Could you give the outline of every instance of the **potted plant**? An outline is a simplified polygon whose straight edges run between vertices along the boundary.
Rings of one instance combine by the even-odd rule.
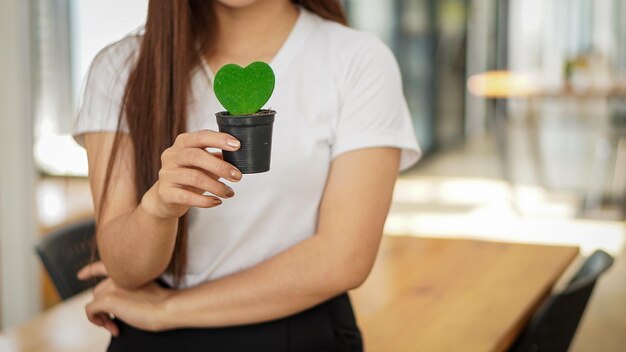
[[[228,133],[240,141],[241,147],[236,152],[223,151],[224,160],[232,164],[245,174],[266,172],[270,169],[272,130],[276,111],[261,109],[269,99],[274,90],[275,82],[275,76],[270,66],[263,62],[254,62],[244,68],[235,64],[228,64],[222,67],[217,73],[214,80],[214,91],[218,100],[226,110],[216,113],[217,122],[220,132]]]

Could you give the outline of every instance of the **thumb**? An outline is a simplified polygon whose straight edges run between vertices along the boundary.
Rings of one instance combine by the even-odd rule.
[[[103,262],[98,260],[97,262],[91,263],[85,266],[78,271],[77,276],[80,280],[86,280],[90,278],[97,277],[108,276],[108,272]]]

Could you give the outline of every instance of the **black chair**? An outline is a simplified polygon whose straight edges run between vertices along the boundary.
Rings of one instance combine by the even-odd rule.
[[[562,291],[551,295],[540,307],[532,317],[522,333],[509,351],[514,352],[541,352],[545,351],[554,352],[567,351],[576,331],[596,282],[601,274],[607,270],[613,263],[613,258],[604,251],[598,250],[592,254],[569,282],[566,288]]]
[[[96,226],[94,219],[88,219],[67,226],[46,235],[42,241],[36,247],[36,251],[48,272],[61,298],[65,300],[95,285],[99,280],[97,279],[82,281],[76,277],[76,273],[84,266],[93,260],[93,254],[94,238]]]

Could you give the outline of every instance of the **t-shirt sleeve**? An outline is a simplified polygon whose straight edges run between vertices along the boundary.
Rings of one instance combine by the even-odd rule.
[[[388,47],[377,38],[369,35],[353,54],[340,87],[340,109],[335,128],[335,132],[331,153],[332,158],[346,152],[362,148],[375,147],[395,147],[401,149],[400,170],[405,170],[417,162],[421,154],[415,134],[407,104],[403,93],[401,76],[398,64],[393,54]]]
[[[122,102],[126,85],[130,71],[130,60],[133,52],[131,45],[128,41],[134,38],[126,38],[103,49],[96,56],[91,65],[84,83],[73,128],[72,134],[77,143],[84,146],[83,138],[85,133],[94,132],[114,132],[118,131],[118,124],[121,124],[119,131],[127,134],[128,128],[125,120],[120,118],[122,114]]]

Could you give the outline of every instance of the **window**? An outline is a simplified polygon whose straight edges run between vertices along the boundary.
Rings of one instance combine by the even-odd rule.
[[[70,135],[80,91],[91,62],[100,49],[142,26],[147,12],[147,0],[33,0],[34,22],[33,37],[36,57],[34,61],[35,83],[35,161],[42,172],[53,175],[82,176],[87,175],[87,160],[84,150],[74,142]]]

